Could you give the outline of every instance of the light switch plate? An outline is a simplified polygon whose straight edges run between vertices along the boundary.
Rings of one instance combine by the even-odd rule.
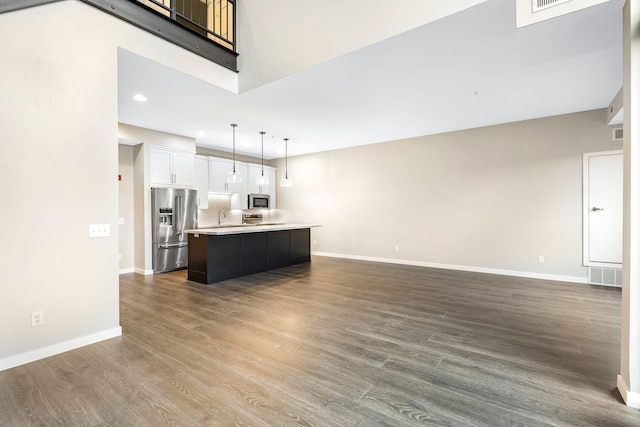
[[[109,237],[110,235],[110,225],[108,224],[93,224],[89,225],[89,238],[104,237]]]

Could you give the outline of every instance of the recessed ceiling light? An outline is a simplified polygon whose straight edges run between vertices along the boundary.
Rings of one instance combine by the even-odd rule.
[[[134,100],[140,102],[146,102],[147,100],[147,99],[144,95],[140,94],[137,94],[133,96],[133,98]]]

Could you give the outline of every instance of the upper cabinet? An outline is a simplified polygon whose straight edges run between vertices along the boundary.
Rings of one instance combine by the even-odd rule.
[[[232,171],[233,168],[232,161],[224,159],[209,157],[209,191],[219,193],[231,193],[227,181],[227,174]]]
[[[277,186],[276,175],[276,168],[269,167],[268,170],[265,167],[265,174],[268,173],[269,175],[269,185],[266,194],[270,195],[270,209],[276,209],[276,190]]]
[[[232,197],[231,201],[232,205],[232,209],[247,209],[248,207],[247,192],[247,181],[248,168],[247,164],[243,163],[236,162],[236,173],[242,177],[242,182],[233,184],[231,184],[232,192]]]
[[[150,151],[151,164],[150,169],[150,178],[152,186],[166,186],[188,188],[196,188],[198,192],[198,209],[208,209],[208,193],[222,193],[231,195],[231,209],[248,209],[247,194],[252,193],[266,194],[270,195],[271,208],[276,209],[276,169],[269,166],[264,166],[264,174],[268,177],[269,183],[265,185],[257,185],[257,178],[262,174],[262,168],[260,164],[251,164],[240,162],[235,163],[236,172],[241,178],[241,182],[237,183],[228,182],[228,176],[233,170],[233,161],[221,158],[201,156],[189,151],[160,146],[152,145]]]
[[[261,174],[261,164],[249,164],[236,161],[235,168],[237,175],[241,177],[241,182],[228,182],[228,176],[233,170],[233,161],[221,158],[201,156],[197,155],[192,159],[193,165],[193,184],[198,191],[198,207],[205,210],[208,206],[208,193],[219,193],[231,195],[231,209],[248,209],[247,195],[251,193],[270,194],[271,209],[276,209],[276,169],[269,166],[264,166],[264,174],[269,178],[269,185],[257,185],[257,179]],[[162,165],[166,170],[173,161],[160,150],[152,159],[152,165],[156,161],[158,169]],[[177,185],[171,182],[164,185]]]
[[[266,194],[268,189],[273,183],[270,176],[269,171],[270,168],[268,166],[264,166],[264,175],[269,179],[269,183],[265,185],[261,185],[257,183],[257,179],[262,175],[262,169],[261,165],[255,164],[248,164],[248,194],[256,193],[261,194]]]
[[[240,162],[236,162],[235,167],[237,175],[241,177],[241,182],[228,182],[228,176],[233,170],[233,161],[231,160],[209,157],[209,192],[226,193],[231,194],[231,209],[247,209],[247,164]]]
[[[150,172],[150,180],[152,185],[162,185],[180,187],[194,187],[194,160],[195,154],[192,152],[164,147],[152,146],[150,151],[151,161]]]
[[[194,161],[194,182],[197,193],[197,204],[199,209],[208,209],[208,197],[209,175],[209,162],[207,157],[200,156],[196,155]]]

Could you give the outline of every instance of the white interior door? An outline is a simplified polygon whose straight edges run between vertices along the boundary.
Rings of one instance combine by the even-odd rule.
[[[623,157],[620,151],[589,153],[584,155],[585,192],[583,201],[585,234],[584,263],[589,266],[613,266],[622,264],[623,230]]]

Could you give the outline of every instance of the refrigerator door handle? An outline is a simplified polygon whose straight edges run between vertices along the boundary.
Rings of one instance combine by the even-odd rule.
[[[184,197],[180,196],[180,203],[181,221],[180,234],[184,234],[184,233],[186,221],[185,215],[186,217],[186,211]]]
[[[182,196],[176,196],[175,201],[177,216],[179,222],[176,225],[176,231],[175,235],[177,236],[183,233],[184,229],[183,207],[182,204]]]
[[[170,249],[177,248],[186,247],[189,245],[186,243],[178,243],[176,244],[164,244],[159,246],[160,249]]]

